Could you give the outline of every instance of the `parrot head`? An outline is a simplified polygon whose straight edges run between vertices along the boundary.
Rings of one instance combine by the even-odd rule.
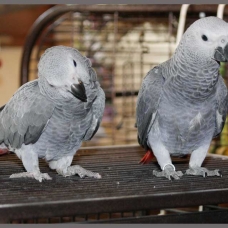
[[[205,60],[212,59],[218,63],[223,62],[228,62],[228,24],[223,20],[216,17],[205,17],[194,22],[186,31],[180,43],[181,48],[187,50],[186,54],[188,58],[200,63]]]
[[[38,66],[38,74],[40,81],[44,80],[53,88],[57,89],[60,94],[65,97],[72,97],[72,95],[82,101],[86,103],[87,99],[85,84],[91,84],[91,82],[95,82],[97,79],[95,71],[91,67],[91,63],[89,59],[81,55],[81,53],[75,49],[70,47],[62,46],[53,46],[55,47],[48,48],[41,57]]]

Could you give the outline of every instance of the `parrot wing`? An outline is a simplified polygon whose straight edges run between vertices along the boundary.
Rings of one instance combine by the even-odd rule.
[[[53,112],[55,107],[53,103],[40,93],[39,85],[37,80],[34,80],[23,85],[13,96],[10,100],[4,107],[0,113],[0,145],[3,141],[4,144],[13,148],[20,148],[23,144],[28,145],[26,144],[34,143],[38,140]]]
[[[87,131],[85,135],[83,140],[85,140],[86,141],[91,139],[97,131],[100,125],[102,118],[104,110],[105,104],[105,95],[103,90],[99,87],[98,94],[97,96],[93,102],[92,107],[92,111],[93,115],[91,125],[89,129]]]
[[[213,138],[219,135],[222,131],[224,126],[227,114],[228,102],[228,93],[227,88],[222,77],[220,75],[218,80],[217,87],[217,91],[216,95],[218,108],[217,107],[216,118],[216,126],[214,134]]]
[[[146,76],[143,81],[142,86],[139,92],[137,103],[136,112],[136,126],[138,129],[138,138],[139,144],[143,147],[147,149],[148,148],[147,143],[148,134],[153,124],[157,111],[160,100],[161,95],[164,82],[165,82],[165,78],[162,76],[162,72],[160,67],[156,67],[151,70],[150,70]]]

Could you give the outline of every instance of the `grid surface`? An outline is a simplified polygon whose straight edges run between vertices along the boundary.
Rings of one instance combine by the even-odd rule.
[[[127,211],[134,211],[146,209],[173,208],[199,205],[224,203],[228,202],[228,158],[223,156],[208,156],[202,166],[212,169],[219,168],[223,172],[223,177],[207,177],[183,176],[180,180],[170,181],[164,178],[157,178],[151,174],[154,169],[159,170],[158,164],[154,161],[146,165],[141,165],[137,163],[144,154],[144,151],[138,146],[124,146],[122,147],[106,147],[81,149],[74,158],[73,164],[78,164],[93,171],[98,172],[102,175],[102,179],[97,180],[89,178],[80,179],[78,176],[64,178],[48,168],[48,165],[42,160],[40,160],[40,168],[42,172],[47,172],[54,179],[51,181],[44,181],[41,183],[32,179],[10,179],[9,176],[13,173],[23,172],[24,170],[22,163],[14,154],[5,155],[0,157],[0,180],[1,184],[0,201],[0,221],[4,221],[8,219],[62,216],[68,216],[78,214],[82,214]],[[175,158],[173,161],[177,170],[185,171],[188,167],[188,159]]]

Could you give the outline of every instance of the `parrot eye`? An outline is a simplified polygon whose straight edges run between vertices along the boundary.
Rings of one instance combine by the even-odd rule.
[[[75,68],[77,65],[77,64],[74,59],[73,61]]]
[[[202,39],[205,41],[208,41],[208,39],[206,35],[202,35]]]

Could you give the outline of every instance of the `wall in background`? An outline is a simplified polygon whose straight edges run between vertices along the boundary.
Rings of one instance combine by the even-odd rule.
[[[12,96],[19,86],[20,70],[21,59],[23,47],[27,33],[37,18],[44,12],[52,6],[52,5],[14,5],[0,5],[0,60],[1,64],[0,69],[0,106],[5,104]]]
[[[22,51],[22,47],[3,47],[5,48],[1,48],[0,54],[1,62],[2,60],[2,65],[0,69],[0,106],[4,105],[12,96],[19,86],[19,78],[20,64]]]

